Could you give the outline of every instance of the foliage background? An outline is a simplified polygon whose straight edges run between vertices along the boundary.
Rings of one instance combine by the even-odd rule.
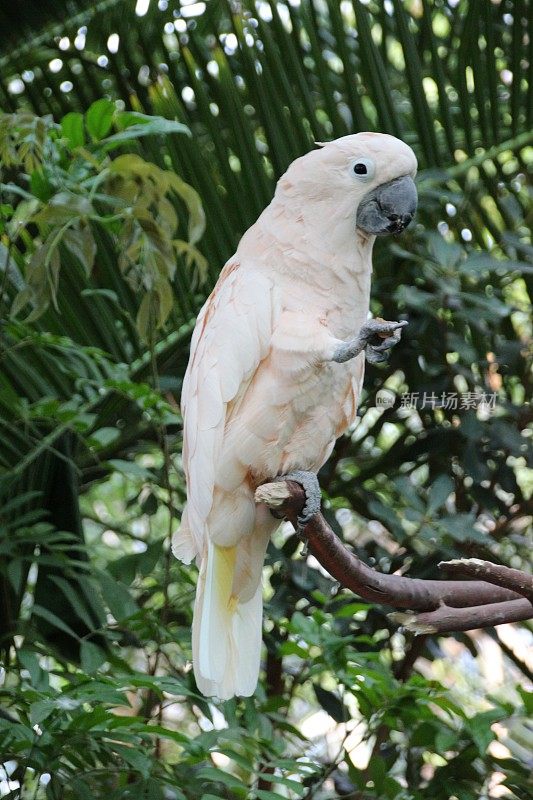
[[[532,101],[530,4],[525,0],[450,2],[208,2],[106,0],[96,3],[3,4],[0,95],[1,220],[0,437],[0,580],[3,665],[0,714],[1,794],[14,797],[257,798],[429,798],[528,797],[531,744],[527,625],[413,642],[397,632],[385,608],[369,606],[337,588],[285,531],[268,551],[264,672],[255,697],[245,701],[208,704],[196,691],[190,667],[190,624],[195,572],[171,559],[167,545],[184,500],[180,453],[179,393],[194,316],[244,230],[257,218],[288,162],[320,141],[364,129],[390,131],[412,144],[420,161],[418,223],[401,237],[376,246],[372,312],[391,319],[405,313],[411,323],[386,367],[368,367],[360,423],[338,445],[320,477],[329,520],[351,548],[379,569],[433,578],[440,559],[471,553],[524,568],[531,543],[531,483],[526,467],[531,438],[531,213],[529,179]],[[384,386],[397,393],[497,393],[497,410],[375,408],[375,393]]]

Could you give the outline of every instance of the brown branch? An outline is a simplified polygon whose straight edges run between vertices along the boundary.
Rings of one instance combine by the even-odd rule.
[[[310,550],[326,570],[342,585],[366,600],[432,614],[402,615],[403,626],[417,633],[458,631],[533,618],[533,605],[522,597],[524,591],[519,592],[483,581],[451,581],[424,580],[379,573],[367,565],[347,549],[334,533],[321,514],[316,514],[299,533],[307,542]],[[256,491],[255,501],[267,505],[276,516],[287,518],[297,529],[297,517],[306,502],[303,488],[293,480],[262,484]],[[492,565],[495,569],[489,574],[503,576],[497,565]],[[513,586],[517,586],[517,575]]]
[[[334,533],[321,514],[316,514],[300,533],[307,542],[311,551],[329,573],[345,587],[367,600],[399,607],[426,611],[434,609],[443,603],[452,607],[476,606],[482,603],[492,603],[517,599],[518,595],[506,589],[498,589],[481,581],[445,581],[416,579],[380,573],[367,565],[347,549]],[[305,503],[304,491],[300,485],[292,481],[261,485],[256,492],[256,501],[265,503],[281,517],[286,517],[296,528],[298,515]]]
[[[485,582],[509,589],[533,602],[533,576],[522,571],[476,558],[456,559],[439,563],[437,567],[456,576],[473,577],[482,577]]]
[[[265,687],[267,699],[270,700],[275,697],[282,697],[284,693],[285,685],[282,656],[277,653],[271,652],[267,646],[266,667],[265,671],[266,683]],[[275,774],[275,766],[272,764],[259,762],[258,771],[257,789],[262,790],[271,791],[273,782],[270,776]],[[277,630],[278,637],[281,637],[281,631]]]
[[[419,635],[412,639],[409,646],[406,650],[403,659],[395,663],[392,670],[395,678],[400,682],[404,682],[408,679],[412,672],[416,661],[423,651],[427,642],[427,637],[423,635]]]
[[[454,608],[444,605],[435,610],[414,615],[400,612],[390,613],[389,618],[398,623],[405,629],[416,634],[447,633],[495,626],[504,623],[523,621],[533,618],[533,603],[523,597],[522,599],[513,600],[463,608]]]

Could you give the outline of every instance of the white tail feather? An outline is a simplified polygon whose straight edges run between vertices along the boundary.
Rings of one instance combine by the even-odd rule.
[[[227,699],[235,695],[250,696],[255,690],[259,673],[262,636],[262,588],[261,580],[252,598],[243,604],[231,593],[235,568],[236,548],[222,548],[209,542],[207,557],[203,560],[198,581],[193,626],[193,662],[198,688],[206,695]]]

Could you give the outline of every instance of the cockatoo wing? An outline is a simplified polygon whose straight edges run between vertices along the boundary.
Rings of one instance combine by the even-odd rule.
[[[231,410],[238,407],[261,361],[268,354],[272,333],[273,303],[272,281],[259,272],[242,268],[235,259],[227,264],[198,318],[192,340],[189,364],[183,384],[181,405],[184,423],[183,464],[187,482],[187,503],[180,528],[173,540],[173,553],[187,564],[196,556],[200,568],[193,624],[194,667],[198,685],[204,693],[227,697],[237,694],[250,695],[255,687],[259,665],[262,605],[260,576],[267,539],[276,523],[271,520],[257,530],[253,493],[246,481],[247,466],[224,451],[224,436]],[[256,575],[253,587],[240,601],[235,583],[240,574]],[[239,545],[241,536],[247,539]]]
[[[272,283],[270,279],[248,269],[244,271],[236,261],[230,261],[224,268],[215,288],[199,314],[191,342],[190,358],[182,389],[181,406],[183,418],[183,465],[187,481],[187,504],[181,528],[173,543],[174,553],[187,564],[196,556],[202,556],[206,548],[206,521],[212,507],[225,425],[229,406],[238,405],[260,362],[268,352],[272,330]],[[231,485],[231,475],[223,475],[224,486]],[[240,475],[235,475],[235,489],[240,482]],[[227,470],[228,464],[226,459],[223,467]]]

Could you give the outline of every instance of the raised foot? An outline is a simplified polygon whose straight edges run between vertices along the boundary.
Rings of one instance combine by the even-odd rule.
[[[300,529],[304,527],[311,519],[314,516],[320,512],[321,504],[321,492],[316,473],[300,470],[296,470],[278,477],[274,480],[279,481],[287,481],[291,480],[299,484],[303,487],[306,498],[306,502],[301,512],[298,516],[298,524]]]
[[[408,324],[407,320],[401,321],[389,321],[378,319],[372,319],[367,322],[361,330],[359,336],[363,336],[366,342],[365,351],[366,360],[370,363],[380,363],[386,361],[387,357],[387,351],[400,341],[402,328]]]
[[[333,360],[342,363],[356,356],[364,350],[366,359],[371,363],[380,363],[386,361],[388,350],[400,341],[402,328],[407,325],[408,321],[388,321],[377,318],[368,321],[364,324],[356,337],[340,346],[334,355]]]

